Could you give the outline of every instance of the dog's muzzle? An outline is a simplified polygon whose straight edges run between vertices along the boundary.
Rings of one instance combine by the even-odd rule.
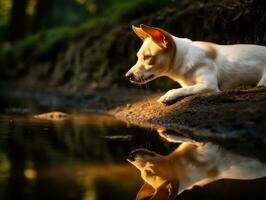
[[[152,74],[146,77],[142,77],[140,78],[135,76],[133,73],[129,72],[127,73],[126,73],[125,77],[126,75],[126,77],[131,83],[140,84],[144,83],[154,78],[154,75]]]
[[[157,155],[156,153],[143,148],[138,148],[140,149],[137,149],[133,151],[128,155],[127,160],[131,162],[134,162],[136,157],[137,157],[138,154],[140,156],[147,155],[151,157],[153,157]]]

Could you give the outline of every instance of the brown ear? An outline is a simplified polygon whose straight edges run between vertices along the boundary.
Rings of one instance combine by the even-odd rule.
[[[140,28],[133,25],[132,24],[132,29],[133,31],[140,39],[145,40],[149,35]]]
[[[145,182],[142,186],[138,193],[136,197],[136,200],[141,200],[146,197],[152,196],[153,195],[155,191],[154,188],[147,183]]]
[[[158,28],[148,26],[141,24],[140,26],[142,30],[150,36],[153,40],[155,42],[161,47],[163,48],[167,48],[168,41],[167,40],[169,36],[168,37],[168,33],[170,36],[170,34],[163,30]]]
[[[169,181],[166,182],[161,186],[157,189],[155,193],[150,200],[174,200],[176,197],[178,193],[178,184],[174,184]]]

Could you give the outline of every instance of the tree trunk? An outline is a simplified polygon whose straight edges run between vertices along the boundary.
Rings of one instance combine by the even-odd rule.
[[[11,18],[9,23],[8,38],[9,41],[15,41],[22,38],[23,37],[28,33],[28,17],[26,11],[26,9],[28,4],[28,0],[13,0],[13,3],[11,13]]]
[[[50,13],[51,12],[49,12],[51,8],[54,1],[52,0],[38,0],[37,3],[36,10],[33,21],[33,32],[37,32],[37,31],[41,30],[46,27],[48,18]]]

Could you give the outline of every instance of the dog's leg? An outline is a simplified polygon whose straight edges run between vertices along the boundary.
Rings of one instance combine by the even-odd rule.
[[[196,141],[192,139],[187,136],[186,136],[180,132],[168,129],[162,128],[158,128],[157,131],[161,138],[162,138],[171,143],[181,143],[186,142],[193,143],[197,143]]]
[[[179,98],[199,93],[206,92],[210,92],[219,91],[217,77],[215,73],[207,68],[208,69],[199,69],[197,73],[195,75],[195,80],[196,84],[191,86],[186,87],[177,89],[173,89],[169,91],[164,95],[158,99],[158,102],[168,105],[175,103]]]
[[[167,92],[166,94],[159,98],[158,102],[168,105],[170,105],[176,102],[179,98],[188,96],[199,93],[206,92],[211,92],[218,91],[218,89],[214,89],[213,87],[209,87],[208,85],[202,84],[197,84],[189,87],[176,89],[173,89]]]
[[[179,183],[175,183],[168,180],[159,187],[154,194],[150,200],[174,200],[176,197],[177,196],[179,187]]]

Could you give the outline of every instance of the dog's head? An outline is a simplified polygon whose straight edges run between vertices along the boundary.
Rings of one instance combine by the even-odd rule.
[[[144,184],[138,193],[136,200],[140,200],[146,197],[152,196],[151,197],[152,200],[170,200],[174,199],[178,192],[178,182],[174,181],[173,176],[177,175],[176,174],[173,168],[172,163],[167,160],[162,156],[154,152],[150,151],[146,149],[138,149],[130,153],[127,160],[140,170],[141,175],[145,182]]]
[[[138,59],[136,64],[126,73],[126,77],[133,83],[139,84],[143,84],[148,82],[158,77],[166,74],[170,67],[175,55],[176,47],[172,35],[162,29],[148,26],[144,25],[140,25],[140,27],[131,26],[133,30],[137,36],[143,40],[143,43],[137,54]]]

